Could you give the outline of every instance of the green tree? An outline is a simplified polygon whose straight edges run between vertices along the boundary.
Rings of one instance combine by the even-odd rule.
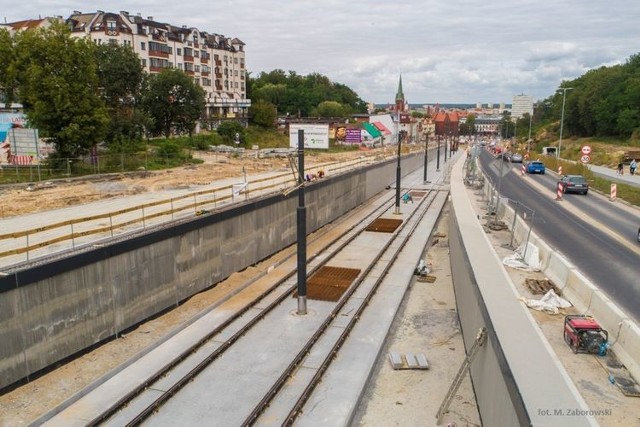
[[[3,58],[0,61],[0,92],[4,93],[4,102],[10,104],[15,98],[14,92],[16,91],[17,82],[16,73],[17,49],[13,38],[6,29],[0,27],[0,58]]]
[[[106,105],[111,118],[106,137],[106,141],[112,149],[117,147],[117,151],[129,151],[122,146],[130,146],[130,150],[135,150],[136,144],[142,140],[145,128],[150,125],[142,110],[137,108],[140,104],[146,75],[138,57],[133,50],[124,45],[102,44],[96,48],[97,73],[100,84],[100,94]]]
[[[108,118],[104,104],[98,94],[98,83],[95,59],[95,45],[86,39],[71,38],[68,30],[63,24],[54,24],[47,29],[28,31],[21,33],[17,40],[17,75],[19,84],[19,99],[23,104],[30,123],[39,129],[42,136],[47,137],[53,142],[59,157],[74,157],[87,153],[89,148],[102,141],[105,135]]]
[[[239,142],[244,145],[248,143],[245,132],[245,129],[239,122],[232,120],[228,121],[225,121],[220,124],[216,130],[226,144],[232,144],[236,142],[236,134],[238,134]]]
[[[340,103],[336,101],[324,101],[319,104],[315,110],[315,116],[322,117],[347,117],[347,112],[344,106]]]
[[[191,134],[205,107],[205,95],[204,90],[182,71],[174,69],[165,69],[158,74],[150,76],[148,89],[143,98],[143,104],[149,115],[153,120],[152,130],[153,134],[162,134],[168,138],[172,133],[179,134]]]
[[[250,108],[250,116],[252,120],[253,124],[266,128],[273,127],[276,121],[276,109],[275,105],[269,102],[262,100],[257,100]]]

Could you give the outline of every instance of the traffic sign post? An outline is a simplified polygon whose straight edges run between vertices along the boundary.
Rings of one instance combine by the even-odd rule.
[[[612,183],[610,189],[610,201],[615,201],[617,197],[617,185],[614,183]]]
[[[557,185],[556,201],[562,201],[563,190],[562,185],[560,182]]]
[[[590,156],[588,155],[582,155],[580,161],[581,159],[581,162],[585,164],[590,162]]]

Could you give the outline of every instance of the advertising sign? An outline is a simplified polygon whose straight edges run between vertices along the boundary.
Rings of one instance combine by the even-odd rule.
[[[291,123],[289,127],[290,148],[298,148],[298,130],[303,130],[304,134],[304,148],[321,149],[329,149],[329,124],[295,124]]]
[[[362,140],[361,128],[348,128],[346,130],[345,143],[347,143],[360,144]]]

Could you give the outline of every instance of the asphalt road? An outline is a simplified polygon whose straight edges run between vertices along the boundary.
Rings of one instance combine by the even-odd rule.
[[[503,175],[500,185],[502,197],[508,198],[510,203],[518,202],[519,215],[526,211],[528,222],[533,216],[533,230],[554,249],[561,253],[633,319],[640,322],[640,246],[637,241],[637,233],[639,218],[638,211],[619,203],[610,202],[607,197],[591,192],[586,196],[575,194],[565,194],[562,201],[555,201],[556,174],[520,176],[519,164],[513,165],[507,162],[503,166]],[[501,160],[495,160],[489,152],[482,150],[480,158],[483,170],[488,173],[492,182],[497,183]]]

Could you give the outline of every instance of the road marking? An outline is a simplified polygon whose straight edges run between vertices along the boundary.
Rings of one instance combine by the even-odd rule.
[[[592,218],[589,218],[589,223],[594,225],[605,231],[618,242],[634,253],[640,256],[640,247],[637,245],[631,244],[628,240],[600,222]],[[556,205],[570,212],[580,218],[589,217],[589,214],[583,210],[576,207],[568,203],[560,203]],[[543,194],[548,190],[546,187],[533,180],[527,180],[527,184],[534,188]],[[603,197],[592,192],[591,195],[597,197]],[[611,203],[608,200],[603,198],[607,203]]]

